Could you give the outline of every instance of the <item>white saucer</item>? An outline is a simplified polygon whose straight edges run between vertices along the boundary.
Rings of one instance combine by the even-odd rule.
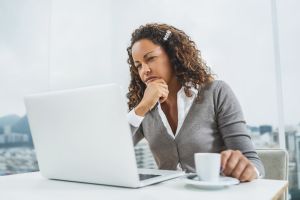
[[[238,179],[230,177],[222,176],[219,177],[219,181],[214,182],[206,181],[200,181],[197,175],[193,177],[187,177],[184,179],[186,184],[196,186],[194,187],[205,189],[219,189],[233,185],[239,184],[240,182]]]

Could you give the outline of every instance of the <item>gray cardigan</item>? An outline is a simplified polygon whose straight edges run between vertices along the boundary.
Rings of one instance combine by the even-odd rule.
[[[188,172],[195,172],[194,157],[194,153],[201,152],[220,152],[227,149],[240,150],[257,168],[261,176],[265,174],[263,165],[256,152],[250,137],[247,132],[246,125],[240,105],[231,88],[223,81],[216,80],[206,87],[199,90],[199,94],[201,98],[200,103],[194,101],[177,136],[173,138],[169,135],[159,115],[157,106],[146,114],[144,119],[138,128],[131,126],[134,144],[137,144],[143,137],[148,141],[149,145],[159,169],[176,170],[179,162],[182,169]]]

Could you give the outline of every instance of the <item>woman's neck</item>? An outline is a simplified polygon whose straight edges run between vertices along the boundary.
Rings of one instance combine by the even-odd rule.
[[[168,85],[169,95],[168,93],[168,98],[165,102],[166,104],[171,105],[175,103],[177,103],[177,94],[178,92],[181,88],[181,86],[177,80],[175,76]]]

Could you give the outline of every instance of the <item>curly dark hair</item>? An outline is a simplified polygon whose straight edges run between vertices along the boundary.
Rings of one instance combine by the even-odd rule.
[[[200,52],[197,48],[195,42],[191,40],[191,38],[182,31],[170,25],[164,24],[151,23],[151,24],[142,25],[132,33],[130,46],[127,49],[128,57],[127,61],[130,66],[130,70],[131,80],[128,89],[127,98],[129,99],[128,106],[130,111],[139,104],[143,97],[146,86],[141,79],[139,75],[138,70],[134,64],[131,51],[134,43],[142,39],[147,39],[160,46],[165,50],[170,60],[171,65],[174,69],[176,77],[180,85],[184,87],[184,91],[187,96],[191,96],[190,88],[193,87],[199,90],[210,83],[214,80],[214,75],[212,74],[210,69],[202,58]],[[172,31],[168,39],[164,40],[167,30]],[[199,92],[196,101],[196,103],[200,101],[200,94]]]

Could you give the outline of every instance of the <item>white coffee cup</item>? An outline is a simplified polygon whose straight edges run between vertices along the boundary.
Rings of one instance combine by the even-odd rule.
[[[199,178],[199,180],[204,181],[206,181],[215,182],[219,180],[220,170],[221,162],[221,158],[220,154],[216,153],[195,153],[194,156],[195,162],[196,172]]]

